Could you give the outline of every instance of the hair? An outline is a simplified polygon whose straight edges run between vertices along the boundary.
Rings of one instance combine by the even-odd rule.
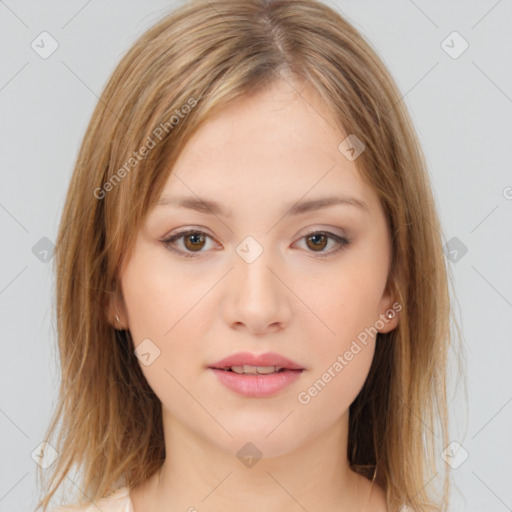
[[[50,470],[50,483],[38,505],[46,512],[50,500],[74,466],[81,470],[79,488],[89,501],[110,495],[121,482],[131,488],[142,483],[158,470],[166,458],[160,402],[142,374],[129,331],[115,330],[106,312],[119,289],[118,272],[130,252],[146,214],[155,204],[182,148],[201,125],[235,100],[257,93],[280,80],[311,85],[328,107],[340,133],[355,134],[366,147],[355,162],[362,178],[378,195],[392,234],[392,260],[387,285],[402,306],[399,325],[391,332],[378,334],[373,362],[365,384],[349,409],[348,459],[352,469],[369,478],[377,467],[377,482],[385,491],[390,512],[405,504],[415,511],[447,510],[450,490],[449,467],[445,463],[441,491],[431,496],[425,483],[438,473],[438,456],[448,440],[447,371],[451,313],[449,282],[443,251],[444,237],[436,211],[425,159],[399,89],[375,51],[359,32],[334,9],[315,0],[191,0],[165,16],[138,39],[113,72],[94,111],[79,152],[66,197],[54,253],[56,280],[56,316],[61,378],[58,400],[45,437],[60,454]]]

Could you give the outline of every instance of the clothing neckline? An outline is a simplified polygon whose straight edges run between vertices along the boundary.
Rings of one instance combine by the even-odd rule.
[[[133,504],[129,493],[130,491],[129,487],[125,485],[115,490],[107,499],[112,500],[123,498],[123,504],[125,504],[125,507],[122,512],[134,512]]]

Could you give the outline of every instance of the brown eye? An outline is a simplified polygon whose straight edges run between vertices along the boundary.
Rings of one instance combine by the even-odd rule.
[[[307,239],[308,247],[321,251],[325,248],[328,242],[328,238],[325,234],[321,233],[316,233],[307,237]]]
[[[203,247],[205,242],[205,238],[202,234],[195,232],[184,236],[184,244],[187,249],[192,251],[197,250],[201,250]]]
[[[208,239],[213,241],[212,237],[206,233],[195,229],[188,229],[160,241],[168,248],[168,249],[182,256],[191,258],[196,257],[207,251],[203,250],[207,244]],[[317,257],[330,257],[350,245],[351,241],[345,238],[330,232],[317,231],[302,237],[301,240],[306,240],[307,251],[317,253]],[[329,245],[329,240],[333,242],[334,248],[328,251],[324,250]]]
[[[170,250],[186,257],[195,257],[205,251],[202,250],[205,246],[207,239],[211,239],[211,237],[202,231],[196,230],[187,230],[178,233],[166,239],[162,240],[162,243]],[[175,245],[182,246],[176,249]],[[181,242],[179,245],[177,241]]]
[[[333,256],[340,251],[348,247],[351,243],[351,241],[343,237],[327,231],[316,231],[302,237],[301,240],[306,240],[306,248],[308,252],[316,253],[316,257],[324,258]],[[329,241],[333,241],[334,249],[329,250],[325,250],[329,243]]]

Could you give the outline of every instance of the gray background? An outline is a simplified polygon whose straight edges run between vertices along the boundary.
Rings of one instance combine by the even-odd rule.
[[[512,305],[511,238],[512,212],[512,68],[512,0],[455,2],[398,0],[382,2],[332,0],[328,3],[341,11],[370,41],[394,76],[410,110],[425,152],[446,240],[451,240],[447,259],[455,281],[455,291],[467,356],[469,406],[464,407],[461,388],[453,388],[451,409],[453,413],[451,439],[460,443],[469,456],[454,472],[456,486],[452,511],[512,511],[511,461],[512,449],[512,352],[511,333]],[[0,0],[0,73],[1,163],[0,220],[2,231],[0,290],[1,331],[0,386],[0,512],[30,511],[36,501],[35,461],[30,456],[40,443],[56,398],[58,381],[53,310],[54,289],[51,260],[44,262],[45,237],[54,242],[69,179],[80,143],[95,104],[113,68],[137,37],[177,3],[166,1],[30,1]],[[48,31],[60,47],[45,60],[30,46],[42,31]],[[467,50],[453,59],[445,50],[457,52],[463,47],[453,36],[442,42],[455,30],[470,44]]]

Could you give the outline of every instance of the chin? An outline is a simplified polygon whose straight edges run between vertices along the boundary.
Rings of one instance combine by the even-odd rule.
[[[278,457],[289,453],[297,449],[301,444],[306,442],[303,430],[300,436],[295,435],[277,422],[273,422],[271,427],[266,425],[259,428],[252,427],[248,430],[247,425],[243,428],[238,429],[226,427],[233,437],[227,440],[227,435],[223,434],[221,439],[209,439],[221,449],[231,455],[241,458],[245,456],[251,456],[257,458],[265,458]]]

